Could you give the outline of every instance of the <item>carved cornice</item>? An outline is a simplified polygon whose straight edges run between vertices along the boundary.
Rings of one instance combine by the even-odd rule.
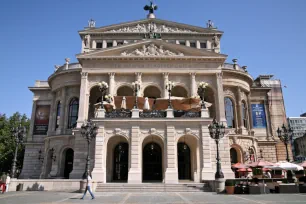
[[[165,50],[163,47],[163,45],[160,45],[158,48],[155,44],[151,44],[147,46],[145,45],[143,45],[142,49],[137,49],[131,52],[127,51],[123,51],[125,52],[121,53],[121,56],[184,56],[184,54],[179,52],[177,53],[171,52],[173,51]]]
[[[187,29],[183,29],[175,27],[172,27],[160,24],[152,23],[147,23],[145,24],[138,24],[134,26],[129,27],[129,26],[124,27],[103,32],[106,33],[147,33],[151,32],[158,33],[197,33],[199,32],[189,30]]]

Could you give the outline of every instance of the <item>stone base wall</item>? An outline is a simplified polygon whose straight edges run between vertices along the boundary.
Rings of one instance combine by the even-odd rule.
[[[279,141],[276,145],[277,160],[280,161],[286,161],[287,156],[286,149],[286,148],[283,142]],[[293,159],[292,150],[291,151],[291,146],[292,145],[288,144],[288,149],[290,161],[294,160]]]
[[[78,179],[27,179],[11,179],[11,182],[9,187],[9,191],[16,191],[19,184],[23,184],[23,188],[22,191],[66,191],[71,192],[78,191],[80,188],[80,180]]]

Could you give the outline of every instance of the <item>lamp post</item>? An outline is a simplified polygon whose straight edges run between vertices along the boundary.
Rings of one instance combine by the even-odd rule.
[[[140,81],[136,81],[132,83],[133,88],[135,93],[135,98],[136,96],[135,100],[134,109],[138,109],[138,91],[140,90],[141,82]]]
[[[283,124],[281,128],[278,127],[277,132],[279,139],[285,144],[286,150],[286,159],[289,163],[290,159],[289,158],[288,145],[292,138],[293,131],[291,127],[287,128],[286,128],[284,124]]]
[[[168,102],[168,109],[172,109],[171,100],[171,92],[174,86],[174,82],[168,81],[166,84],[165,90],[166,89],[167,90],[169,94],[167,95],[169,95]]]
[[[96,132],[97,129],[96,124],[91,121],[86,121],[82,124],[81,129],[81,134],[87,142],[88,146],[87,151],[87,155],[85,171],[83,175],[83,179],[85,179],[90,166],[90,158],[89,154],[90,146],[90,142],[95,138],[97,133]]]
[[[104,109],[103,100],[104,99],[104,95],[106,91],[108,88],[108,84],[105,82],[103,81],[99,83],[99,89],[101,93],[101,109]]]
[[[26,127],[22,126],[21,123],[20,123],[18,127],[13,127],[11,131],[12,135],[12,136],[15,140],[15,144],[16,144],[14,156],[12,167],[11,176],[12,178],[16,178],[16,169],[17,155],[19,144],[22,144],[26,135]]]
[[[216,119],[214,119],[212,124],[208,126],[209,131],[210,135],[211,138],[215,140],[216,144],[217,152],[217,158],[216,156],[217,163],[216,161],[217,166],[216,170],[215,177],[216,180],[222,178],[220,179],[224,178],[224,177],[223,173],[221,169],[221,165],[219,153],[219,141],[224,137],[225,131],[225,127],[224,125],[217,122]]]
[[[204,82],[200,82],[199,86],[198,87],[198,94],[202,96],[202,100],[201,109],[206,109],[204,97],[205,93],[205,90],[208,85],[208,83]]]

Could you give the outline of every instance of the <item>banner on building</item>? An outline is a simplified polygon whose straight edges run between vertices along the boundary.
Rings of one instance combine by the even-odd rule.
[[[264,104],[252,104],[252,110],[253,126],[255,128],[266,128],[267,124],[266,126],[266,118]]]
[[[46,135],[48,130],[49,119],[50,111],[50,105],[38,105],[37,104],[36,109],[34,124],[34,129],[33,134],[36,135]]]

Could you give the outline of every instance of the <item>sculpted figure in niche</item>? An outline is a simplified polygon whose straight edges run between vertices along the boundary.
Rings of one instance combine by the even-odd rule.
[[[213,38],[213,43],[214,47],[218,47],[220,42],[220,41],[219,37],[215,34]]]
[[[85,35],[84,38],[84,43],[85,47],[88,47],[89,43],[89,41],[90,35]]]

